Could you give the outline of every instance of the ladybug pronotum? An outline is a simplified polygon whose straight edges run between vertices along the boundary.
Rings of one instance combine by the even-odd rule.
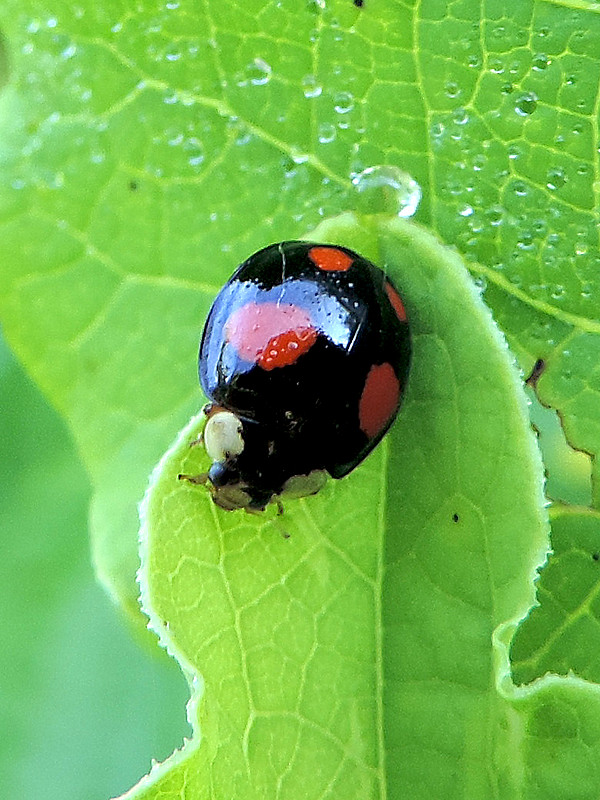
[[[221,290],[210,311],[202,337],[199,356],[199,380],[209,402],[203,439],[212,464],[206,476],[215,503],[225,509],[261,510],[283,496],[302,496],[318,492],[329,476],[339,479],[351,472],[379,442],[395,418],[407,380],[411,353],[409,329],[404,305],[395,287],[381,269],[345,247],[296,241],[273,244],[248,257]]]

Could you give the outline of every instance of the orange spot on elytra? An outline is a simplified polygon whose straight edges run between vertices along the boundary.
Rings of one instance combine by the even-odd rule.
[[[393,417],[397,409],[400,395],[400,384],[391,364],[386,362],[380,365],[373,365],[368,374],[359,404],[359,422],[361,430],[370,438],[374,438],[384,430]]]
[[[393,307],[400,322],[407,322],[407,314],[403,302],[395,288],[391,284],[387,279],[384,283],[384,287],[391,304]]]
[[[353,258],[338,248],[325,246],[315,246],[310,249],[308,253],[309,257],[318,268],[324,271],[347,271],[353,262]]]
[[[225,328],[225,337],[244,360],[257,364],[267,371],[292,364],[312,347],[318,336],[318,332],[314,327],[308,312],[296,305],[267,302],[262,303],[250,302],[233,312],[227,321]]]

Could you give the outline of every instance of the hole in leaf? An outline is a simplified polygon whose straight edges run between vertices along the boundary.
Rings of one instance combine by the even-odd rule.
[[[592,497],[591,460],[589,454],[573,449],[566,440],[560,419],[556,410],[547,408],[542,405],[533,391],[527,391],[531,401],[530,416],[533,424],[539,434],[538,439],[547,475],[546,494],[550,499],[577,505],[590,506]]]

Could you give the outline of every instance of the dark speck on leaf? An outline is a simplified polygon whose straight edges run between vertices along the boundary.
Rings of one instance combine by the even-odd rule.
[[[455,523],[459,521],[459,515],[456,513],[454,513],[452,517],[452,518]]]
[[[364,0],[353,0],[355,6],[359,8],[362,8],[364,5]]]
[[[595,551],[592,555],[593,560],[596,561],[600,560],[600,553],[596,552]]]
[[[545,366],[545,361],[542,359],[538,359],[535,363],[532,371],[530,375],[526,380],[526,384],[527,384],[535,388],[538,380],[544,370]]]
[[[129,183],[129,188],[131,191],[135,191],[138,189],[138,185],[137,181],[133,180],[132,179]]]

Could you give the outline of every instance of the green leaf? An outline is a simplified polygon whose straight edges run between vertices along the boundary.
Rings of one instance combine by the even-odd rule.
[[[359,10],[350,0],[272,3],[267,0],[125,4],[118,0],[83,0],[65,9],[44,0],[6,0],[0,15],[0,313],[6,336],[28,370],[68,422],[93,483],[92,531],[97,572],[126,609],[137,614],[137,504],[151,469],[179,429],[200,404],[194,375],[197,340],[210,300],[238,262],[265,243],[300,236],[323,217],[358,206],[351,178],[367,166],[395,164],[418,180],[424,195],[416,216],[465,257],[525,374],[542,358],[545,366],[536,388],[541,401],[559,411],[569,441],[593,456],[593,503],[599,505],[598,344],[600,330],[597,174],[600,19],[595,2],[575,0],[566,3],[433,0],[412,4],[367,0]],[[556,776],[550,760],[542,788],[568,796],[587,773],[578,763]],[[534,727],[538,743],[555,742],[560,728],[551,714],[540,714]],[[527,771],[537,751],[530,739],[513,768]],[[566,749],[576,745],[580,723],[561,734]],[[591,749],[596,741],[590,716],[582,738]],[[596,707],[586,699],[588,718]]]
[[[206,490],[177,480],[178,473],[200,473],[208,467],[204,448],[189,446],[202,428],[203,418],[193,418],[158,467],[144,506],[142,592],[153,628],[196,680],[196,742],[141,784],[137,797],[174,796],[184,784],[187,798],[209,791],[215,797],[399,797],[455,797],[489,797],[501,783],[513,798],[538,780],[513,774],[504,749],[523,744],[513,739],[532,711],[518,709],[507,675],[506,633],[532,605],[534,569],[544,560],[547,546],[540,465],[520,383],[505,345],[456,255],[411,223],[366,218],[362,224],[349,214],[314,231],[314,239],[356,246],[389,271],[405,298],[413,333],[414,356],[406,401],[394,430],[366,463],[341,482],[332,482],[316,497],[291,503],[280,523],[273,514],[254,518],[217,509]]]

